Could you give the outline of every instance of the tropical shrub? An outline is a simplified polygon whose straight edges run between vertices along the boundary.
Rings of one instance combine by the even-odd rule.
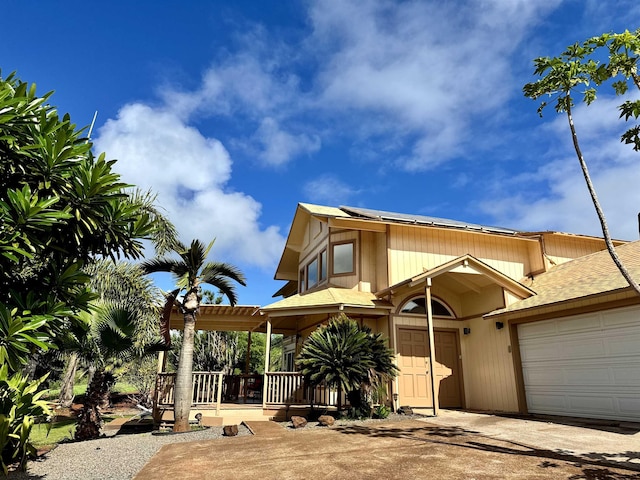
[[[373,414],[374,418],[383,419],[387,419],[391,411],[389,407],[385,405],[379,405],[375,407]]]
[[[315,386],[323,382],[338,390],[338,411],[342,406],[342,392],[347,392],[353,416],[370,416],[370,410],[367,399],[367,392],[378,387],[397,375],[398,370],[393,361],[394,356],[392,350],[388,348],[382,334],[374,334],[367,326],[361,326],[343,313],[329,320],[328,325],[319,327],[306,339],[296,363],[308,384]]]
[[[35,381],[30,381],[19,372],[9,376],[8,364],[4,364],[0,369],[0,462],[6,476],[8,464],[18,463],[20,468],[24,469],[28,458],[36,455],[35,447],[29,441],[29,436],[36,419],[42,416],[51,414],[46,402],[40,399],[44,391],[37,391],[46,378],[45,376]]]

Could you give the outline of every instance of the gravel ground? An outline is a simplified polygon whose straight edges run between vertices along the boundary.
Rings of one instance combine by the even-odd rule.
[[[10,472],[9,480],[124,480],[133,478],[159,449],[164,445],[173,443],[219,439],[225,441],[221,427],[213,427],[205,430],[181,434],[124,434],[91,441],[63,443],[36,461],[28,462],[28,472]],[[409,416],[392,413],[386,420],[336,420],[335,425],[353,425],[422,418],[420,415]],[[309,422],[305,428],[293,429],[290,422],[280,422],[281,426],[290,431],[302,432],[326,427],[318,426],[317,422]],[[238,436],[252,434],[244,425],[240,425]]]
[[[122,480],[131,479],[163,445],[172,443],[218,439],[225,442],[221,427],[213,427],[205,430],[180,434],[166,434],[154,435],[150,433],[136,434],[125,434],[83,442],[63,443],[40,459],[28,463],[28,472],[10,472],[9,480]],[[252,435],[245,426],[240,425],[238,435]]]

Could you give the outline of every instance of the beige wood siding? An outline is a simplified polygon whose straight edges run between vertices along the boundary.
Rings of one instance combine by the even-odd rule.
[[[375,232],[361,231],[360,236],[361,241],[360,244],[360,281],[368,283],[370,286],[370,291],[377,291],[377,271],[375,262],[376,258],[376,236]]]
[[[544,245],[547,259],[553,264],[559,264],[593,253],[603,250],[607,247],[602,240],[579,237],[575,237],[568,235],[544,234]]]
[[[462,342],[464,346],[463,363],[466,367],[465,372],[465,386],[468,397],[467,408],[493,411],[518,412],[517,392],[508,325],[498,331],[494,321],[477,318],[467,322],[471,332],[467,335],[463,335]],[[473,361],[465,362],[465,357]]]
[[[531,271],[529,244],[537,242],[532,240],[486,234],[481,234],[450,229],[427,228],[423,227],[390,225],[389,256],[391,264],[391,284],[399,282],[468,253],[506,275],[518,281]]]
[[[360,273],[359,277],[360,281],[370,285],[370,291],[378,291],[387,287],[386,237],[384,233],[365,231],[360,232]]]

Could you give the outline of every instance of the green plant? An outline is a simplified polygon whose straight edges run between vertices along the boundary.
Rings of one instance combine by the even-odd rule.
[[[28,456],[35,456],[36,451],[28,438],[36,418],[51,413],[45,401],[41,400],[42,392],[38,392],[38,388],[45,381],[46,376],[34,381],[30,381],[20,373],[15,373],[10,377],[7,363],[0,368],[0,450],[1,454],[0,459],[3,470],[6,476],[8,464],[18,463],[20,469],[24,470]]]
[[[375,407],[374,412],[373,414],[374,418],[383,419],[387,419],[391,411],[389,407],[385,405],[379,405]]]
[[[366,391],[394,377],[399,372],[393,362],[394,354],[387,346],[381,334],[374,334],[368,327],[359,325],[344,314],[340,314],[330,320],[328,325],[318,328],[306,339],[296,363],[308,383],[313,386],[325,382],[330,386],[338,389],[338,411],[342,406],[342,391],[347,392],[355,415],[359,415],[365,412],[368,406]]]
[[[55,346],[48,341],[49,337],[40,330],[46,323],[49,317],[41,316],[22,317],[17,315],[18,309],[16,308],[9,310],[4,304],[0,303],[0,365],[8,365],[13,371],[17,371],[21,366],[26,364],[32,348],[37,347],[44,351]]]
[[[155,385],[156,377],[156,370],[157,366],[155,357],[147,357],[142,359],[138,359],[130,364],[128,369],[121,377],[123,381],[128,383],[118,382],[112,390],[116,390],[120,393],[126,393],[131,395],[135,395],[136,400],[142,405],[148,408],[152,408],[152,392]]]

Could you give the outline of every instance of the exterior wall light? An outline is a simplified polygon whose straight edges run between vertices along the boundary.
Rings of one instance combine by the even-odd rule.
[[[471,329],[468,327],[464,327],[463,330],[464,335],[469,335],[471,333]]]
[[[496,322],[495,325],[496,325],[496,329],[499,330],[503,329],[504,327],[504,323],[502,322]]]

